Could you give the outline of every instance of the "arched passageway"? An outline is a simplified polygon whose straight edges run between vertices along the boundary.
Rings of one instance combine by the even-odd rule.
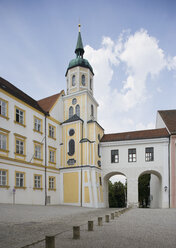
[[[115,208],[125,207],[127,203],[127,179],[125,175],[119,172],[114,172],[107,174],[104,178],[104,200],[105,198],[106,207],[117,207]]]
[[[159,172],[153,171],[146,171],[142,173],[141,173],[139,177],[138,178],[138,195],[139,207],[146,208],[161,208],[162,206],[162,178]]]

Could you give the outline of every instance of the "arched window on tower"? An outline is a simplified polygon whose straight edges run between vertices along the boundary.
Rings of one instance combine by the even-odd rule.
[[[92,90],[92,79],[90,79],[90,90]]]
[[[69,117],[70,119],[73,115],[73,108],[74,107],[70,106],[69,111]]]
[[[85,86],[85,75],[82,75],[82,85]]]
[[[80,117],[80,106],[78,105],[76,105],[75,112],[78,117]]]
[[[72,77],[72,86],[75,86],[76,84],[76,78],[74,74]]]
[[[68,155],[72,156],[73,154],[74,156],[75,150],[75,142],[72,138],[69,142],[69,148]]]
[[[91,117],[94,117],[94,107],[95,106],[91,105]]]

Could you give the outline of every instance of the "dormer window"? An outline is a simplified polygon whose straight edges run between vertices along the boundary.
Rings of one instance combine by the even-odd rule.
[[[69,109],[69,117],[70,119],[73,115],[73,109],[72,105]]]
[[[72,77],[72,86],[75,86],[76,84],[76,78],[74,74]]]
[[[92,90],[92,79],[90,79],[90,90]]]
[[[82,85],[85,86],[85,75],[82,75]]]

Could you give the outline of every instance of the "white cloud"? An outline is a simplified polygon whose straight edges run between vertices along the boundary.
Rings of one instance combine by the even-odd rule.
[[[117,41],[113,41],[110,37],[103,37],[102,43],[100,48],[96,50],[87,45],[85,48],[85,56],[93,67],[95,74],[94,81],[95,97],[98,101],[100,105],[98,114],[99,120],[107,132],[118,132],[123,130],[152,128],[154,127],[153,122],[145,125],[140,122],[135,124],[133,119],[128,117],[129,110],[133,110],[142,104],[144,104],[147,98],[152,96],[148,95],[147,84],[147,79],[150,78],[152,82],[153,77],[158,76],[163,69],[168,68],[169,70],[176,68],[176,57],[168,59],[166,57],[163,50],[159,47],[157,39],[151,36],[144,30],[140,30],[132,35],[128,35],[128,37],[124,37],[127,33],[122,33]],[[126,78],[121,89],[117,86],[116,87],[112,87],[113,77],[115,71],[119,65],[125,66],[126,70]],[[163,89],[157,88],[161,91]]]

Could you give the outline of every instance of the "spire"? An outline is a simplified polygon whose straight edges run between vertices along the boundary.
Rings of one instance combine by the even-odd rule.
[[[78,57],[84,58],[83,57],[84,52],[83,45],[81,35],[80,29],[81,25],[80,23],[78,26],[79,27],[79,31],[78,36],[77,43],[76,47],[75,52],[77,56]]]

